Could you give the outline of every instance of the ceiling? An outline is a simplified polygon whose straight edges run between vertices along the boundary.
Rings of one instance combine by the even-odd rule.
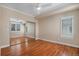
[[[76,4],[68,3],[1,3],[1,5],[7,6],[7,7],[15,9],[30,15],[34,17],[36,16],[43,15],[47,13],[49,13],[49,11],[54,11],[57,10],[61,9],[70,5],[74,5]],[[40,9],[39,10],[36,8],[40,7]],[[50,12],[50,13],[51,13],[52,12]]]

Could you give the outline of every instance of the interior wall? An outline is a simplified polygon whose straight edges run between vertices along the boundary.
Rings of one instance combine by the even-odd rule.
[[[5,7],[0,6],[0,47],[3,47],[11,45],[10,44],[10,39],[8,38],[10,38],[9,25],[9,21],[11,17],[15,18],[16,17],[20,19],[21,19],[26,22],[26,21],[37,22],[35,19],[36,18],[30,17],[32,16],[25,15],[16,11],[10,9]],[[37,36],[37,31],[36,34]],[[37,28],[36,27],[36,29],[37,29]]]
[[[55,42],[59,42],[68,44],[75,45],[79,46],[79,10],[75,10],[71,11],[68,11],[61,13],[56,14],[44,17],[40,17],[36,19],[38,19],[39,29],[39,39],[40,37],[43,41],[43,39],[46,40]],[[60,31],[62,30],[60,30],[61,28],[61,18],[65,16],[73,16],[74,23],[73,26],[74,24],[73,29],[73,33],[74,31],[73,38],[71,39],[62,39],[61,35],[62,35]]]
[[[2,12],[0,12],[0,34],[1,32],[0,37],[0,44],[2,40],[1,41],[2,37],[2,24],[1,26],[2,22],[1,23],[2,19],[1,21],[2,17]],[[2,11],[1,7],[0,10],[1,11]],[[1,47],[1,43],[0,45]]]

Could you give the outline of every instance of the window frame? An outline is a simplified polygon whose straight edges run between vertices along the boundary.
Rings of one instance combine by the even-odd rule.
[[[62,36],[68,38],[72,38],[74,33],[73,30],[74,32],[74,20],[73,22],[74,18],[73,16],[64,16],[66,17],[62,17],[61,20],[61,30]],[[62,26],[63,28],[62,24],[62,20],[66,20],[64,19],[72,19],[72,31],[71,35],[67,35],[63,34],[63,31]]]
[[[20,22],[10,21],[10,31],[12,32],[20,32],[21,29],[21,23]],[[15,28],[14,26],[15,30],[13,31],[12,29],[11,31],[12,25],[13,24],[15,24]],[[17,25],[18,23],[20,27],[19,28],[20,30],[17,30]]]

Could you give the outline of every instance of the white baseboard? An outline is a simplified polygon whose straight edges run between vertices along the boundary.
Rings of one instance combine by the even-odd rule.
[[[79,45],[76,45],[67,43],[54,41],[50,40],[37,38],[38,41],[38,39],[42,40],[54,43],[61,44],[73,47],[79,48]],[[11,45],[2,45],[4,46],[0,46],[0,48],[4,48],[9,46]]]
[[[3,48],[11,46],[9,45],[2,45],[4,46],[0,46],[0,48]]]
[[[42,40],[54,43],[65,45],[73,47],[79,48],[79,45],[76,45],[67,43],[54,41],[45,39],[39,39]]]
[[[41,38],[37,38],[36,36],[36,40],[40,39]]]
[[[37,38],[30,36],[25,36],[31,38],[35,38],[35,40],[36,40],[40,39],[36,37]]]

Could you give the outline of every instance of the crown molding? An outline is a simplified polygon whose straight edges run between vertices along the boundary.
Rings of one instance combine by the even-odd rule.
[[[36,16],[35,18],[40,18],[49,16],[61,13],[69,11],[75,10],[79,9],[79,4],[74,4],[76,5],[71,5],[64,7],[63,8],[52,11],[47,12],[45,13],[41,13],[41,14]]]
[[[6,8],[13,11],[20,13],[29,17],[35,17],[33,15],[26,13],[23,12],[13,8],[6,6],[0,4],[0,7]]]
[[[51,11],[44,13],[42,13],[38,15],[34,16],[30,14],[26,13],[23,12],[13,8],[0,4],[0,7],[6,8],[13,11],[20,13],[29,17],[32,17],[37,18],[50,16],[56,14],[68,11],[72,10],[79,9],[79,4],[78,4],[72,5],[74,4],[70,5],[69,5],[63,8],[55,10],[56,11]]]

